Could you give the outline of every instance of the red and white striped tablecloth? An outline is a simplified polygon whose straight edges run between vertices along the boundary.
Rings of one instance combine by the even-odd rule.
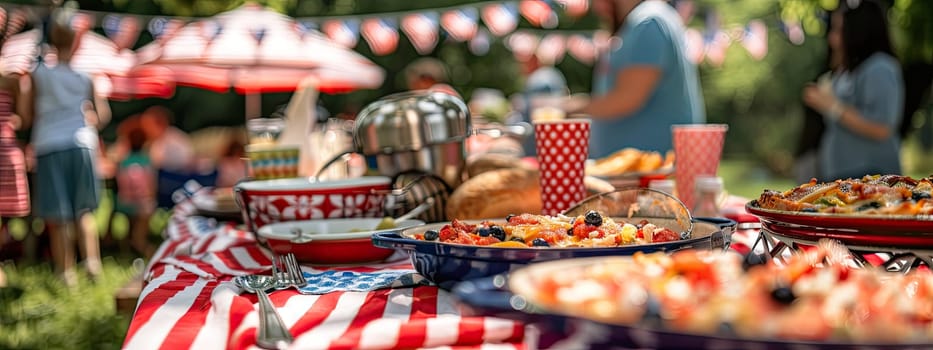
[[[254,349],[258,323],[256,295],[242,293],[230,282],[233,276],[266,271],[271,263],[270,253],[258,246],[249,232],[236,229],[231,223],[219,223],[193,215],[194,207],[188,202],[177,205],[165,233],[166,238],[147,268],[145,284],[123,345],[127,349]],[[321,295],[302,295],[291,289],[270,293],[270,299],[295,338],[292,349],[376,349],[431,348],[512,349],[523,348],[524,326],[518,322],[496,318],[462,316],[451,294],[432,286],[412,288],[385,289],[368,292],[337,292]],[[382,265],[341,268],[361,272],[385,269],[413,269],[407,260]]]
[[[231,223],[221,223],[193,214],[196,210],[190,202],[182,202],[176,206],[165,232],[166,239],[146,269],[145,284],[123,345],[124,349],[254,349],[258,323],[256,295],[242,293],[231,283],[233,276],[268,271],[272,255],[257,244],[251,233],[238,229]],[[421,286],[414,288],[385,289],[368,292],[337,292],[321,295],[302,295],[291,289],[271,293],[270,298],[295,338],[292,349],[398,349],[418,348],[525,349],[525,327],[519,322],[497,318],[463,316],[450,293],[432,286]],[[407,259],[388,264],[340,268],[345,270],[364,272],[385,269],[414,269]],[[733,234],[733,248],[745,252],[754,244],[755,230]]]

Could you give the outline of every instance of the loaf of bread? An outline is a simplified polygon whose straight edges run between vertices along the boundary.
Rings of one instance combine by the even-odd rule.
[[[447,213],[448,219],[472,219],[501,218],[512,213],[540,213],[542,209],[540,190],[537,171],[521,168],[511,168],[487,171],[479,174],[460,185],[449,198],[447,204]]]
[[[540,214],[542,210],[541,193],[538,171],[519,167],[515,168],[493,170],[484,172],[466,181],[457,188],[448,200],[446,211],[449,220],[484,219],[503,218],[510,214],[520,214],[525,213]],[[587,196],[599,193],[614,191],[614,187],[606,181],[593,177],[588,176],[583,179],[587,190]]]

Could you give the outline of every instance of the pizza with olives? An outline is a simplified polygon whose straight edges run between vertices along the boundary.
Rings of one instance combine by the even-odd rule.
[[[577,247],[615,247],[628,245],[675,241],[681,239],[681,234],[665,227],[661,227],[644,220],[629,222],[604,216],[596,211],[590,211],[582,215],[571,217],[562,215],[550,216],[529,214],[509,215],[503,224],[487,220],[474,225],[456,219],[437,230],[430,230],[414,235],[415,239],[448,243],[501,247],[524,248],[558,247],[562,248]]]
[[[848,179],[822,183],[814,179],[809,182],[783,192],[769,190],[765,190],[757,200],[757,207],[761,209],[796,212],[843,214],[916,216],[933,214],[933,200],[931,194],[933,190],[933,181],[929,178],[918,179],[897,175],[874,175],[856,179]]]
[[[534,304],[550,311],[613,324],[642,326],[679,332],[749,339],[770,339],[854,343],[913,343],[930,345],[933,338],[933,275],[929,271],[915,270],[908,274],[892,274],[876,267],[854,268],[845,248],[827,239],[810,250],[798,253],[779,262],[773,261],[767,255],[724,253],[701,250],[685,250],[672,253],[636,254],[632,256],[546,262],[513,272],[510,277],[509,289]]]

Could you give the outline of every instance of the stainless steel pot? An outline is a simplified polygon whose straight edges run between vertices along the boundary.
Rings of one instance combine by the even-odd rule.
[[[353,128],[353,149],[347,153],[361,153],[366,160],[368,172],[385,176],[395,176],[403,172],[421,171],[438,176],[454,189],[463,181],[466,154],[465,141],[471,133],[470,114],[466,104],[459,98],[439,91],[421,90],[390,95],[368,105],[359,114]],[[322,169],[330,165],[326,163]]]

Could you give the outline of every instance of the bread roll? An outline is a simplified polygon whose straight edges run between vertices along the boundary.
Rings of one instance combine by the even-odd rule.
[[[459,186],[447,201],[447,215],[450,220],[502,218],[509,214],[534,213],[541,213],[542,208],[540,190],[537,171],[520,168],[490,170],[471,178]]]
[[[475,155],[468,158],[466,168],[469,177],[471,178],[485,172],[501,169],[518,168],[527,168],[520,158],[512,155],[495,153],[485,153],[483,154]]]
[[[521,168],[511,168],[488,171],[466,181],[457,188],[448,200],[446,211],[449,220],[456,219],[482,219],[503,218],[510,214],[520,214],[525,213],[540,214],[542,209],[541,194],[538,171]],[[588,176],[583,179],[587,190],[586,197],[599,193],[615,191],[614,187],[606,181],[594,177]]]

